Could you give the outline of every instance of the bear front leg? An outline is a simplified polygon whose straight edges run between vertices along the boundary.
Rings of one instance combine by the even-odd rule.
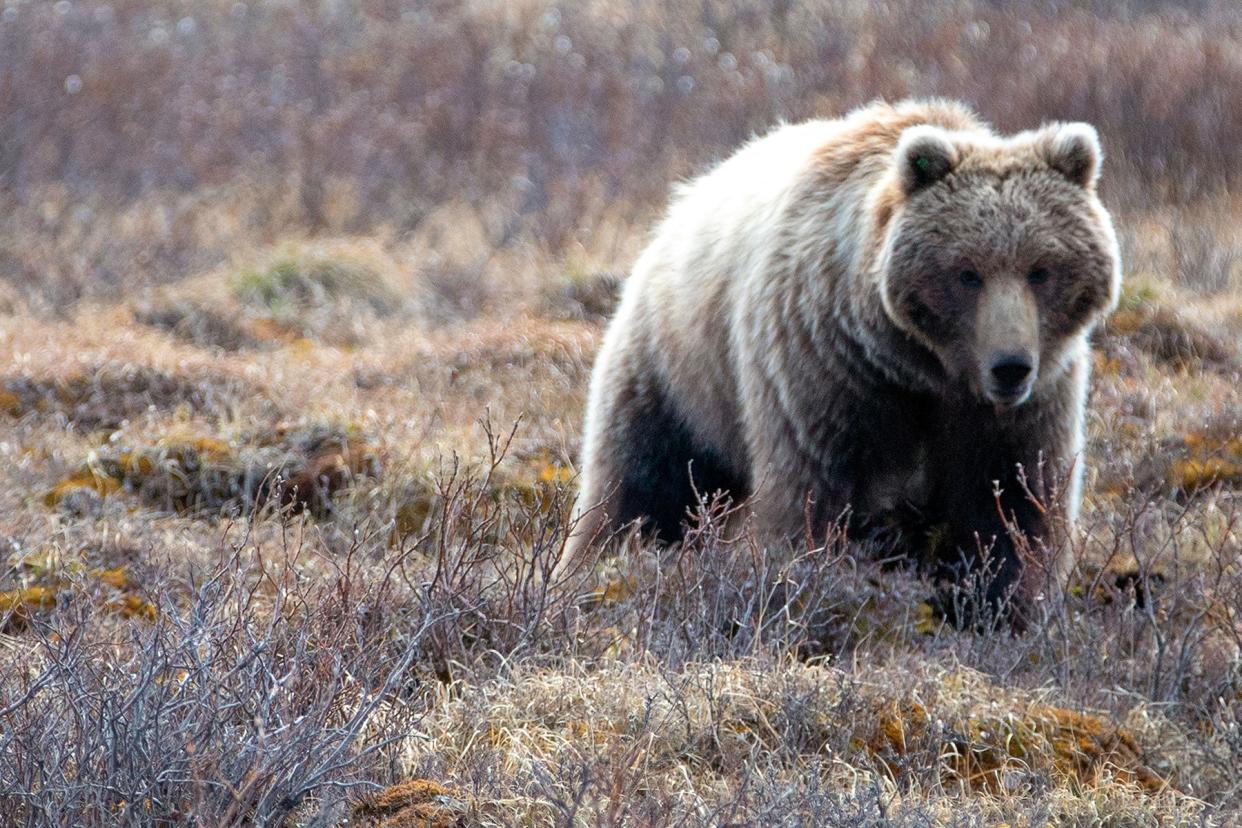
[[[973,625],[999,613],[1006,614],[1018,630],[1026,625],[1034,600],[1044,586],[1062,577],[1051,532],[1057,527],[1069,529],[1077,515],[1081,474],[1081,399],[1073,386],[1010,411],[998,413],[990,406],[972,402],[948,410],[935,463],[941,475],[936,494],[937,511],[950,527],[946,545],[941,551],[942,573],[952,577],[957,586],[941,602],[945,613],[957,626]],[[1079,381],[1070,375],[1067,384]]]

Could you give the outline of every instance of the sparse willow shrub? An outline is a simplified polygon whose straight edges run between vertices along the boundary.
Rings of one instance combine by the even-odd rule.
[[[851,610],[867,599],[849,592],[844,585],[857,571],[856,551],[847,545],[845,532],[832,526],[822,544],[806,548],[764,549],[749,528],[736,529],[731,519],[739,511],[726,502],[704,502],[679,547],[656,554],[649,564],[632,572],[627,588],[630,613],[623,626],[633,631],[633,646],[640,652],[650,653],[671,665],[702,659],[740,657],[766,651],[794,651],[810,657],[834,654],[845,644]]]
[[[29,635],[4,652],[0,714],[0,810],[15,823],[93,825],[193,823],[278,825],[296,809],[329,808],[383,773],[393,758],[392,746],[418,723],[420,704],[409,691],[426,628],[444,619],[422,615],[408,603],[387,570],[359,567],[356,553],[324,580],[306,579],[297,570],[305,549],[291,548],[286,556],[266,557],[243,539],[210,571],[185,582],[167,579],[152,586],[152,594],[164,595],[154,621],[123,623],[77,600],[32,624]]]
[[[401,541],[401,548],[418,554],[400,557],[395,571],[418,600],[421,612],[440,620],[425,631],[421,647],[443,681],[482,663],[495,670],[515,658],[571,657],[601,652],[610,634],[597,626],[581,624],[582,608],[589,587],[593,560],[581,560],[561,566],[572,525],[568,517],[571,495],[559,482],[530,498],[508,489],[500,482],[501,468],[517,429],[498,434],[490,423],[484,424],[491,456],[481,465],[465,465],[455,459],[445,465],[436,481],[429,530]]]
[[[1242,803],[1242,785],[1227,768],[1242,764],[1237,729],[1242,688],[1242,546],[1242,509],[1236,495],[1218,486],[1182,503],[1162,498],[1137,498],[1102,509],[1090,509],[1079,534],[1054,536],[1054,554],[1033,548],[1028,539],[1019,541],[1023,553],[1033,560],[1063,559],[1065,576],[1046,571],[1042,599],[1035,604],[1022,635],[1014,635],[1005,625],[959,634],[943,628],[925,640],[924,650],[942,656],[949,652],[963,665],[981,671],[1006,685],[1031,688],[1055,686],[1060,697],[1075,706],[1125,713],[1137,699],[1168,716],[1170,742],[1151,760],[1156,771],[1170,776],[1174,767],[1180,770],[1174,782],[1178,789],[1226,808]],[[1201,734],[1197,741],[1185,742],[1185,733]],[[1042,509],[1051,501],[1036,499]]]

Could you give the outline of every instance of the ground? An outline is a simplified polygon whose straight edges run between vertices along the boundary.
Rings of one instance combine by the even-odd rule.
[[[14,313],[0,320],[5,566],[1,594],[10,803],[51,816],[90,806],[130,820],[177,814],[222,820],[280,816],[295,824],[695,824],[835,821],[844,824],[1132,824],[1217,818],[1242,804],[1235,766],[1242,756],[1239,592],[1242,289],[1193,292],[1167,275],[1171,240],[1131,216],[1125,300],[1098,337],[1084,524],[1067,593],[1049,594],[1029,635],[947,629],[926,603],[933,586],[868,546],[830,532],[821,548],[760,552],[747,532],[710,517],[677,552],[628,543],[620,551],[553,579],[565,535],[589,367],[619,280],[584,252],[575,265],[529,252],[503,265],[521,273],[497,296],[479,288],[451,297],[409,263],[421,251],[375,238],[296,239],[238,252],[226,266],[117,301],[83,304],[56,320]]]
[[[1227,0],[1127,4],[702,0],[693,4],[535,0],[336,0],[330,3],[157,0],[10,1],[0,13],[0,620],[0,825],[553,825],[1114,826],[1242,823],[1242,207],[1241,6]],[[554,575],[566,539],[589,368],[619,285],[675,186],[778,121],[837,115],[872,99],[930,95],[964,99],[1005,133],[1057,119],[1095,123],[1106,151],[1100,195],[1117,217],[1127,280],[1122,304],[1096,339],[1084,514],[1065,591],[1048,591],[1027,634],[946,628],[928,601],[938,587],[879,545],[831,529],[807,548],[763,550],[726,503],[708,503],[684,547],[665,551],[622,537],[613,550]],[[941,533],[932,525],[903,538],[932,551]]]

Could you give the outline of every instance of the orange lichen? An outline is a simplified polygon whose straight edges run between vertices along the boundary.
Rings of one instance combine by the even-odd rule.
[[[627,576],[610,581],[602,591],[601,600],[607,603],[619,602],[631,596],[637,588],[637,579],[633,576]]]
[[[129,584],[125,566],[120,566],[110,569],[102,569],[93,571],[91,574],[104,584],[118,590],[124,590]]]
[[[1094,356],[1095,369],[1095,373],[1104,376],[1115,376],[1120,374],[1124,366],[1122,360],[1116,357],[1109,356],[1101,352],[1096,352]]]
[[[57,600],[55,591],[47,587],[39,586],[32,586],[0,593],[0,624],[3,631],[8,632],[21,629],[28,623],[35,612],[50,610],[56,606]]]
[[[122,593],[119,597],[106,601],[103,605],[106,610],[117,613],[127,619],[137,618],[153,622],[159,612],[154,604],[130,590],[132,583],[124,565],[110,569],[95,569],[90,574],[107,587]]]
[[[419,779],[397,784],[361,801],[355,806],[350,823],[357,826],[383,826],[387,828],[451,828],[465,824],[467,806],[460,792],[432,781]]]
[[[1116,777],[1136,783],[1149,792],[1155,793],[1167,788],[1167,782],[1143,764],[1141,748],[1131,733],[1094,715],[1039,704],[1027,711],[1026,722],[1050,741],[1054,752],[1053,767],[1066,777],[1094,783],[1105,769]]]
[[[1139,330],[1151,315],[1139,306],[1134,308],[1119,309],[1107,319],[1105,326],[1109,332],[1119,334],[1130,334]]]
[[[1242,484],[1242,437],[1231,435],[1222,436],[1208,433],[1191,433],[1183,437],[1186,455],[1173,461],[1170,472],[1170,484],[1183,491],[1192,492],[1198,489],[1217,484],[1236,485]]]
[[[43,495],[43,501],[45,505],[53,507],[58,505],[67,497],[76,492],[86,491],[93,492],[101,497],[112,494],[120,490],[124,484],[124,478],[87,465],[62,479]]]
[[[24,413],[25,407],[22,399],[16,394],[10,390],[6,389],[0,389],[0,411],[10,416],[16,417],[20,416]]]
[[[1172,478],[1176,486],[1185,491],[1192,491],[1219,483],[1237,484],[1242,482],[1242,465],[1220,457],[1208,457],[1206,458],[1188,458],[1175,461],[1172,468]]]
[[[299,338],[300,334],[297,328],[289,324],[283,323],[273,318],[264,316],[253,319],[250,323],[248,333],[255,339],[259,341],[278,342],[291,342]]]
[[[1154,793],[1167,789],[1168,783],[1144,764],[1140,747],[1132,734],[1093,715],[1044,705],[1034,705],[1025,710],[1001,715],[971,716],[943,723],[938,734],[931,729],[929,713],[922,704],[912,701],[887,701],[876,710],[876,724],[869,737],[857,743],[882,762],[891,774],[899,773],[902,765],[896,760],[914,751],[921,741],[934,740],[926,745],[934,749],[942,764],[942,775],[945,780],[964,783],[974,790],[1002,790],[1006,771],[1044,767],[1063,780],[1083,784],[1096,784],[1105,773]]]
[[[147,621],[155,621],[158,611],[155,605],[135,594],[131,593],[123,596],[117,600],[107,602],[104,606],[107,610],[118,613],[126,619],[136,618]]]
[[[175,433],[166,435],[156,443],[156,448],[169,457],[193,456],[197,460],[225,461],[233,456],[233,450],[228,442],[218,438],[204,435]]]
[[[566,485],[572,480],[573,474],[571,469],[560,464],[548,463],[539,469],[538,479],[541,483],[551,485]]]
[[[922,635],[933,635],[939,631],[944,624],[943,619],[938,616],[934,607],[930,603],[922,602],[917,605],[916,610],[915,631]]]
[[[902,702],[892,701],[882,705],[878,715],[878,728],[866,744],[872,753],[879,754],[890,751],[900,757],[906,754],[912,741],[924,735],[930,720],[925,707],[917,702]]]

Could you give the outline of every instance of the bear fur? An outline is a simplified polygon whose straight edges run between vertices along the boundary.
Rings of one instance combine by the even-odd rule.
[[[1088,336],[1118,299],[1120,257],[1112,222],[1095,191],[1102,153],[1095,130],[1086,124],[1057,123],[1001,137],[962,104],[929,100],[873,104],[836,119],[781,126],[677,190],[670,209],[634,267],[595,363],[586,418],[578,517],[570,555],[635,520],[663,541],[676,542],[699,498],[720,491],[749,502],[758,529],[768,538],[794,539],[848,516],[865,524],[906,508],[949,528],[945,570],[959,580],[988,560],[987,600],[1026,606],[1058,562],[1030,566],[1021,549],[1038,548],[1055,523],[1072,527],[1081,497],[1083,421],[1090,367]],[[1032,543],[1015,544],[1014,527]],[[1054,476],[1066,483],[1051,497]]]

